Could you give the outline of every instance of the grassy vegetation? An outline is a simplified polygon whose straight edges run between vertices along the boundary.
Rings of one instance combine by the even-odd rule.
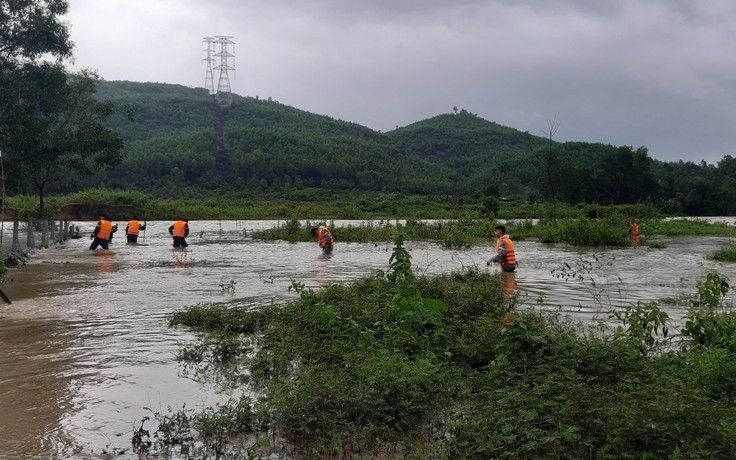
[[[405,218],[414,219],[481,218],[525,219],[549,217],[552,213],[549,203],[527,203],[516,201],[496,201],[497,206],[488,207],[482,198],[464,200],[457,203],[454,197],[445,195],[425,196],[383,192],[354,192],[334,193],[319,189],[304,189],[278,193],[236,193],[204,194],[200,191],[183,189],[180,195],[185,198],[173,199],[159,198],[139,192],[101,189],[88,189],[80,192],[46,197],[44,216],[51,216],[55,210],[66,204],[75,203],[94,205],[123,205],[135,207],[148,219],[169,219],[185,215],[192,219],[267,219],[271,218],[330,219],[372,219]],[[564,218],[627,216],[640,218],[660,216],[655,208],[647,205],[629,205],[607,206],[582,204],[570,205],[559,203],[556,209],[557,217]],[[21,209],[24,218],[38,215],[38,197],[19,195],[7,198],[8,205]]]
[[[732,245],[728,247],[717,251],[708,257],[709,259],[714,260],[726,262],[736,262],[736,245]]]
[[[655,303],[638,304],[612,314],[613,328],[584,332],[537,314],[514,311],[491,274],[470,271],[417,280],[411,272],[410,258],[398,238],[388,271],[346,286],[333,286],[316,293],[294,282],[300,299],[284,307],[249,313],[235,309],[197,307],[177,315],[171,322],[208,330],[199,345],[209,353],[188,356],[199,363],[242,367],[230,377],[241,383],[245,378],[256,396],[253,401],[240,399],[216,409],[153,415],[159,427],[146,439],[157,439],[159,449],[188,445],[189,452],[224,457],[282,451],[296,458],[590,458],[734,458],[736,450],[736,315],[724,300],[729,281],[714,272],[699,284],[680,335]],[[154,448],[138,437],[138,448]],[[679,346],[671,346],[673,335]]]
[[[736,236],[736,227],[720,222],[712,223],[698,219],[694,220],[684,219],[646,219],[640,223],[641,233],[648,235],[671,236],[700,235],[701,236]]]
[[[429,222],[413,220],[409,220],[402,226],[408,238],[415,240],[428,240],[441,242],[444,247],[451,248],[463,248],[482,241],[487,241],[491,238],[495,239],[494,230],[497,222],[493,219],[475,219],[463,218],[458,220]],[[353,242],[367,242],[390,241],[396,233],[398,224],[387,221],[374,222],[369,221],[361,225],[334,226],[334,222],[329,226],[336,241]],[[310,228],[326,222],[307,222],[303,223],[295,218],[269,229],[253,232],[253,238],[266,240],[305,241],[312,239]]]
[[[114,191],[102,189],[89,189],[81,192],[47,198],[44,216],[51,216],[55,210],[66,204],[77,203],[102,206],[115,205],[131,206],[138,209],[138,214],[150,220],[163,220],[186,216],[190,219],[282,219],[287,218],[314,219],[338,219],[425,218],[450,218],[469,213],[477,213],[472,205],[457,205],[445,197],[428,197],[390,193],[350,193],[338,194],[316,189],[312,190],[301,190],[290,193],[265,195],[213,194],[205,195],[181,192],[187,198],[173,199],[156,198],[136,191]],[[8,198],[9,205],[20,209],[24,218],[38,215],[38,198],[30,196],[16,196]]]
[[[626,246],[630,244],[628,233],[628,225],[623,217],[610,217],[601,219],[590,219],[584,218],[550,221],[545,221],[532,228],[534,234],[542,243],[565,243],[578,246]]]
[[[459,204],[445,196],[428,197],[386,193],[349,194],[325,194],[323,190],[310,189],[281,194],[255,197],[231,195],[213,196],[198,196],[186,199],[159,199],[139,192],[93,189],[77,193],[49,198],[44,214],[47,218],[53,215],[54,210],[67,203],[83,203],[91,205],[127,205],[139,210],[138,216],[145,220],[170,219],[184,216],[190,219],[290,219],[274,228],[254,233],[254,237],[267,240],[306,241],[312,238],[308,231],[311,222],[324,222],[337,219],[365,219],[367,223],[357,226],[331,227],[337,241],[354,242],[389,241],[396,228],[389,219],[407,219],[408,239],[439,241],[444,247],[467,247],[480,242],[495,240],[493,229],[498,218],[507,221],[507,232],[516,240],[535,238],[546,243],[564,243],[579,246],[629,246],[628,223],[634,220],[638,221],[643,237],[685,235],[736,236],[736,227],[721,223],[710,223],[704,220],[664,219],[652,205],[631,205],[609,206],[582,204],[574,205],[558,204],[556,214],[560,217],[556,220],[544,219],[552,213],[549,203],[498,202],[492,211],[483,205],[483,200]],[[17,196],[8,199],[8,204],[21,210],[21,219],[38,215],[38,205],[34,197]],[[439,222],[423,222],[418,219],[446,220]],[[540,222],[533,224],[530,218],[541,218]],[[305,225],[299,219],[309,219]]]
[[[505,224],[507,231],[515,241],[533,238],[545,243],[563,243],[578,246],[629,246],[631,242],[628,235],[628,221],[624,216],[614,214],[600,219],[579,218],[551,220],[542,220],[535,224],[530,220],[515,220]],[[437,241],[445,247],[469,247],[475,244],[495,241],[494,229],[498,222],[494,219],[472,218],[461,218],[456,220],[427,222],[414,220],[406,221],[407,237],[411,239]],[[736,227],[699,220],[664,220],[646,219],[641,226],[649,236],[699,235],[722,236],[736,233]],[[334,226],[334,222],[329,226],[337,241],[352,242],[389,241],[396,230],[396,224],[390,221],[368,222],[361,225]],[[269,229],[253,232],[253,238],[268,240],[305,241],[312,239],[308,228],[327,222],[311,223],[292,219]],[[664,243],[654,241],[645,243],[650,248],[664,248]]]

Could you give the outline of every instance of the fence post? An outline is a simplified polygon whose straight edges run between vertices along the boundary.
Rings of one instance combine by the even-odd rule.
[[[69,239],[69,221],[64,221],[63,224],[63,241],[65,241]]]

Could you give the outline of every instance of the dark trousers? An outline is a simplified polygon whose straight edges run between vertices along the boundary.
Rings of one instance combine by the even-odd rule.
[[[329,246],[322,248],[322,254],[328,255],[326,254],[332,254],[334,246]]]
[[[94,250],[99,246],[103,249],[107,250],[109,247],[108,245],[109,241],[95,237],[92,242],[89,249]]]
[[[188,245],[184,237],[173,237],[173,247],[187,247]]]
[[[129,234],[128,236],[127,234],[127,242],[130,243],[137,243],[138,237],[138,235],[133,235]]]

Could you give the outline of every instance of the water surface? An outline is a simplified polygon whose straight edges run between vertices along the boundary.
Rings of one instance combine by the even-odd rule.
[[[165,412],[170,408],[199,408],[227,400],[231,391],[187,371],[175,362],[175,354],[181,345],[191,343],[197,335],[185,328],[169,328],[169,316],[192,305],[215,303],[255,308],[272,303],[282,303],[296,297],[288,288],[294,280],[316,289],[331,283],[345,282],[387,269],[392,247],[391,243],[338,243],[333,257],[322,258],[316,243],[265,242],[251,239],[252,230],[271,227],[275,221],[192,221],[188,252],[173,251],[167,229],[169,222],[151,222],[139,245],[128,246],[120,231],[109,251],[88,251],[89,239],[72,240],[37,253],[26,267],[8,272],[1,287],[14,303],[0,307],[0,432],[4,434],[0,458],[107,458],[106,453],[121,454],[115,458],[137,458],[129,449],[133,429],[151,411]],[[668,247],[662,250],[646,248],[584,249],[526,241],[515,242],[520,263],[515,282],[523,307],[551,310],[580,319],[606,317],[607,310],[639,301],[681,297],[693,292],[694,283],[712,269],[736,280],[736,265],[706,261],[703,256],[729,244],[729,238],[682,237],[663,240]],[[497,266],[486,268],[485,261],[494,251],[492,242],[465,250],[446,250],[430,242],[408,242],[415,270],[420,274],[435,274],[471,267],[498,272]],[[673,316],[682,316],[683,306],[667,306]],[[582,273],[584,280],[556,277]],[[95,222],[81,223],[83,230],[91,231]]]

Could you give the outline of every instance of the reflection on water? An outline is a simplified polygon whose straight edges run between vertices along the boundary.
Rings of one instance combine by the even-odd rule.
[[[250,239],[252,230],[272,227],[273,221],[191,222],[190,246],[184,251],[172,249],[167,222],[149,222],[146,237],[134,246],[115,240],[109,251],[89,251],[85,240],[73,240],[37,254],[27,267],[8,273],[1,287],[14,302],[0,307],[0,431],[4,438],[2,455],[12,458],[100,458],[103,453],[129,449],[133,426],[152,411],[166,412],[168,408],[197,408],[227,399],[229,392],[188,373],[176,364],[174,356],[180,344],[191,342],[196,335],[185,328],[168,328],[170,314],[198,304],[215,303],[251,307],[290,300],[297,294],[287,288],[296,280],[314,289],[336,282],[345,282],[388,269],[391,243],[337,243],[334,254],[324,256],[316,243],[261,242]],[[608,309],[644,300],[675,298],[692,292],[695,282],[712,269],[736,280],[736,266],[704,260],[703,256],[728,244],[729,239],[693,237],[663,240],[667,247],[656,251],[645,246],[584,251],[562,245],[545,245],[532,241],[515,241],[519,264],[517,271],[498,278],[506,292],[517,294],[526,308],[553,310],[583,318],[605,313]],[[469,268],[488,270],[484,261],[495,252],[493,242],[466,250],[443,250],[436,244],[407,242],[417,274],[434,274]],[[671,306],[671,317],[681,317],[677,306]],[[115,458],[138,458],[128,451]],[[92,231],[93,221],[82,225],[83,231]]]

